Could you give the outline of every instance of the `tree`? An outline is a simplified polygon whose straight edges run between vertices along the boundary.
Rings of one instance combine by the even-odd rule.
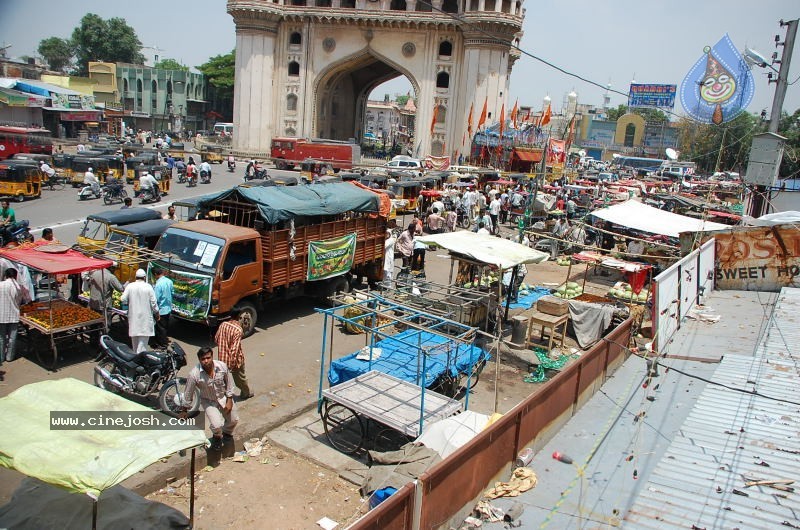
[[[85,76],[88,71],[88,62],[93,61],[118,62],[138,64],[143,64],[144,58],[140,52],[141,44],[134,29],[128,25],[124,19],[115,17],[106,21],[97,15],[88,12],[81,20],[79,26],[74,29],[72,35],[72,42],[75,50],[76,62],[76,74]]]
[[[205,75],[208,84],[210,88],[211,109],[221,113],[225,116],[232,116],[235,67],[235,49],[228,54],[215,56],[211,58],[205,63],[196,68]]]
[[[169,58],[165,58],[154,65],[154,68],[158,69],[169,70],[179,70],[188,71],[189,67],[181,64],[177,60]]]
[[[38,52],[48,65],[50,70],[61,72],[66,72],[71,65],[74,53],[74,48],[70,40],[57,37],[50,37],[40,41],[38,48]]]
[[[400,95],[398,96],[397,96],[395,101],[399,107],[401,107],[405,106],[407,102],[410,98],[410,95]]]
[[[627,105],[620,104],[616,109],[610,109],[607,113],[607,119],[610,121],[616,121],[624,115],[630,112],[641,116],[649,123],[663,123],[668,121],[668,117],[663,111],[652,108],[635,108],[629,109]]]
[[[677,125],[679,129],[679,148],[681,152],[681,159],[696,162],[699,169],[703,172],[723,171],[727,170],[742,173],[746,170],[753,135],[764,131],[765,127],[757,116],[743,111],[734,119],[719,125],[697,123],[687,118],[682,118]]]
[[[780,178],[800,177],[800,109],[797,109],[791,116],[787,113],[782,115],[779,126],[779,134],[786,138],[784,146],[784,154],[780,172]]]

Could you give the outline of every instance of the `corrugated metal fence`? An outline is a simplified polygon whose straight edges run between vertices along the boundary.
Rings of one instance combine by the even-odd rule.
[[[469,508],[481,495],[483,491],[502,475],[506,476],[519,451],[528,446],[537,451],[564,425],[624,360],[626,350],[618,344],[628,345],[632,320],[628,319],[597,344],[548,382],[536,393],[518,405],[464,446],[420,476],[416,484],[408,484],[352,525],[350,529],[367,530],[435,529],[447,524],[465,508]]]

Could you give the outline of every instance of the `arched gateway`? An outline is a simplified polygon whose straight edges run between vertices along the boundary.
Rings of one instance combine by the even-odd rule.
[[[501,106],[506,100],[511,69],[520,53],[510,47],[519,43],[524,12],[521,1],[499,0],[244,0],[228,0],[227,8],[237,27],[234,114],[234,147],[242,151],[266,153],[273,136],[317,137],[342,140],[363,138],[367,97],[379,84],[402,75],[408,78],[415,91],[417,108],[414,148],[417,154],[449,154],[462,149],[471,105],[474,128],[487,101],[487,124],[496,121]],[[432,128],[435,107],[437,119]]]

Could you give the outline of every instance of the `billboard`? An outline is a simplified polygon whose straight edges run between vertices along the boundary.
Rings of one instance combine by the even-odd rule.
[[[702,123],[712,123],[717,125],[731,120],[743,111],[752,101],[754,90],[754,81],[749,67],[726,33],[713,47],[705,46],[702,55],[688,72],[681,85],[680,98],[683,108],[690,117]]]
[[[628,107],[635,107],[660,108],[674,108],[675,99],[677,92],[677,85],[655,84],[631,84],[629,90]]]

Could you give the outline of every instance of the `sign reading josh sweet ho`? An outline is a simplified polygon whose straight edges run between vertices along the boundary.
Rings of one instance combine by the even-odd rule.
[[[777,292],[783,287],[800,287],[800,229],[789,224],[767,227],[736,227],[729,231],[703,232],[700,237],[703,242],[713,237],[715,241],[715,285],[718,290],[744,290]],[[681,234],[681,240],[686,236],[691,238],[695,234]]]

